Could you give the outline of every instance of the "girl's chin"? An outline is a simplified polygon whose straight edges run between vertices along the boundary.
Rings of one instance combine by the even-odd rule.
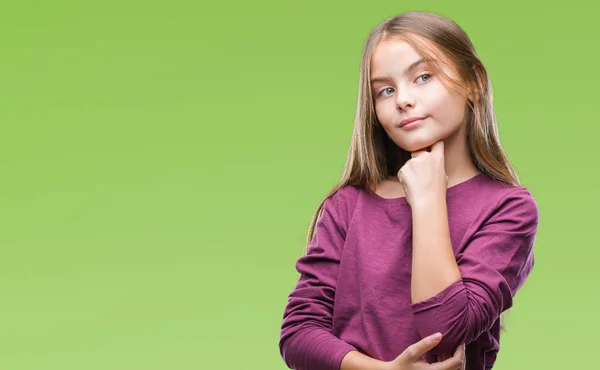
[[[400,140],[394,140],[395,144],[402,149],[409,152],[413,152],[426,149],[430,147],[437,141],[441,139],[440,135],[433,135],[429,133],[422,132],[420,133],[414,132],[409,134],[404,137],[398,138]]]
[[[432,143],[427,142],[427,143],[418,144],[410,145],[405,145],[399,146],[406,151],[410,152],[414,152],[422,150],[429,150],[429,148],[434,144]]]

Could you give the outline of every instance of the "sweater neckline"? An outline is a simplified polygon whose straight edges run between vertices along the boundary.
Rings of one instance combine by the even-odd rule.
[[[446,195],[448,196],[460,190],[471,183],[476,181],[480,178],[484,177],[486,175],[481,172],[480,173],[464,181],[447,188]],[[387,203],[393,203],[408,204],[406,196],[399,197],[393,198],[386,198],[382,197],[374,192],[372,192],[373,197],[380,202]]]

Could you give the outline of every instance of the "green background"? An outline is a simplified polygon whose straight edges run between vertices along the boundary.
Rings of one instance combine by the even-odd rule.
[[[370,30],[386,17],[410,10],[426,10],[452,18],[468,32],[491,76],[502,143],[523,183],[535,196],[541,213],[534,272],[515,300],[495,370],[594,368],[599,313],[597,211],[599,204],[598,84],[597,13],[588,2],[505,1],[500,2],[420,1],[416,7],[401,1],[288,1],[228,2],[110,0],[106,1],[2,1],[0,8],[0,216],[0,370],[50,369],[88,370],[286,369],[278,351],[279,328],[287,298],[298,278],[293,266],[302,253],[310,217],[327,190],[340,178],[350,142],[356,102],[360,53]]]

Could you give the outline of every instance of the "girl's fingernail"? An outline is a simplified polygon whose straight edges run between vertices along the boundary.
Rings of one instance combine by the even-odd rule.
[[[433,335],[433,339],[437,340],[441,338],[442,336],[442,334],[441,333],[437,333]]]

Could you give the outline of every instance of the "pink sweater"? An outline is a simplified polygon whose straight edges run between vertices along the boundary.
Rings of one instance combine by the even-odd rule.
[[[499,314],[512,306],[513,298],[533,269],[533,246],[538,224],[538,208],[530,192],[525,188],[508,185],[481,174],[447,189],[447,206],[452,245],[462,278],[431,298],[412,304],[411,299],[412,225],[411,209],[406,198],[386,199],[353,186],[346,186],[325,202],[323,213],[316,226],[316,233],[305,256],[300,257],[295,266],[301,277],[290,295],[283,316],[279,346],[282,357],[289,368],[300,370],[338,370],[343,357],[351,350],[357,350],[371,357],[384,361],[392,361],[409,346],[427,335],[440,331],[444,336],[442,342],[426,356],[429,362],[435,362],[436,354],[451,353],[461,344],[466,343],[467,370],[491,369],[499,350],[500,328]]]

